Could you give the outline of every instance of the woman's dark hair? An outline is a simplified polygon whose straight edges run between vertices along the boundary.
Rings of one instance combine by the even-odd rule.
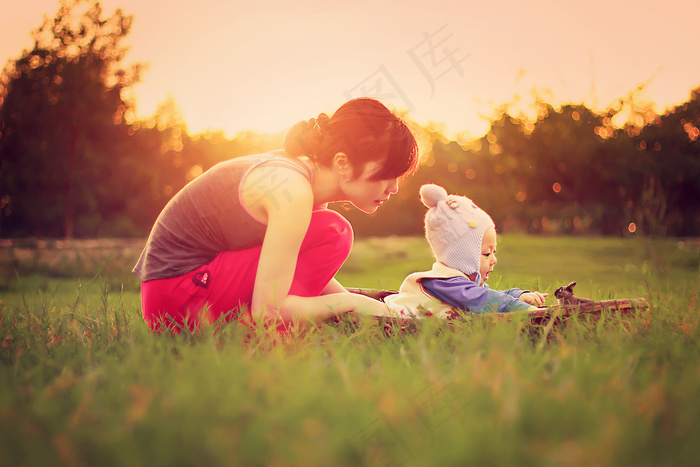
[[[383,162],[380,168],[373,176],[373,180],[383,180],[397,178],[405,174],[414,172],[418,163],[418,147],[415,137],[405,122],[375,98],[357,98],[344,103],[330,118],[322,113],[317,118],[299,122],[287,133],[284,144],[285,150],[293,156],[308,156],[320,165],[327,166],[332,165],[333,156],[339,152],[345,153],[353,167],[355,178],[361,173],[368,162],[377,161]]]

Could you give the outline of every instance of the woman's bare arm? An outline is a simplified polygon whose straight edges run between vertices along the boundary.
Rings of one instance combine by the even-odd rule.
[[[310,222],[313,204],[313,196],[310,184],[304,176],[296,172],[285,168],[270,166],[264,166],[253,170],[244,181],[243,190],[243,201],[251,212],[267,223],[267,228],[262,247],[255,282],[251,306],[252,318],[257,322],[273,319],[281,313],[280,309],[290,289],[295,270],[300,247]]]
[[[288,322],[293,322],[298,324],[313,323],[328,319],[346,313],[351,312],[367,316],[393,316],[388,308],[384,303],[362,295],[347,292],[324,295],[316,297],[303,297],[288,295],[281,310],[281,318]]]
[[[293,279],[300,248],[309,226],[313,207],[313,196],[309,182],[301,174],[284,168],[263,166],[250,173],[243,186],[243,200],[250,211],[268,223],[256,275],[251,308],[252,319],[258,323],[278,320],[291,321],[319,321],[350,311],[373,315],[385,315],[389,312],[384,304],[370,298],[349,293],[336,280],[332,280],[319,297],[308,297],[290,296],[289,292]]]
[[[334,278],[333,278],[322,292],[322,295],[326,295],[336,293],[350,293]]]

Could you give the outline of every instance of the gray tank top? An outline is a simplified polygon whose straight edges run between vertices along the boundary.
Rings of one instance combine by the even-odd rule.
[[[247,173],[254,168],[264,164],[288,167],[301,173],[311,180],[311,169],[301,160],[266,154],[237,158],[217,164],[189,183],[170,200],[158,217],[151,231],[144,249],[133,271],[142,281],[180,276],[210,262],[221,252],[247,249],[262,244],[267,226],[251,216],[241,201],[241,187]]]

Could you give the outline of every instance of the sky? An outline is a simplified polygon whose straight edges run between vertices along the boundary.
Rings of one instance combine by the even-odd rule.
[[[229,137],[245,130],[276,133],[322,112],[330,114],[346,100],[363,95],[378,97],[398,111],[408,110],[411,118],[423,126],[434,121],[449,135],[482,136],[488,129],[488,118],[507,103],[512,113],[532,113],[535,94],[553,104],[580,103],[599,111],[634,93],[636,101],[652,104],[658,113],[688,100],[691,89],[700,86],[700,58],[695,31],[700,5],[696,0],[636,1],[597,0],[485,1],[461,0],[344,0],[249,1],[225,0],[102,0],[106,17],[119,8],[135,19],[125,43],[129,48],[123,64],[140,62],[149,65],[132,91],[138,119],[153,116],[159,105],[172,100],[191,134],[219,130]],[[0,19],[0,65],[19,57],[24,49],[32,47],[31,31],[40,26],[45,15],[53,17],[59,8],[59,0],[3,1]]]

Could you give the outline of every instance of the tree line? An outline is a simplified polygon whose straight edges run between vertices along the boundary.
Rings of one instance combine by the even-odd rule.
[[[165,203],[187,183],[219,161],[281,147],[284,134],[239,133],[234,139],[219,133],[190,135],[173,102],[165,102],[151,119],[137,120],[126,91],[141,78],[142,64],[123,66],[125,49],[121,44],[129,32],[133,18],[118,10],[106,19],[98,2],[65,2],[54,18],[48,19],[34,32],[34,46],[7,64],[0,79],[0,237],[50,237],[145,236]],[[542,100],[536,120],[510,114],[505,108],[492,119],[488,133],[475,141],[457,141],[430,127],[420,129],[428,148],[418,172],[402,181],[400,192],[371,217],[341,205],[335,207],[352,221],[358,235],[421,234],[425,210],[417,196],[421,183],[440,183],[450,192],[470,196],[493,217],[500,231],[628,235],[632,234],[698,236],[700,232],[700,88],[696,88],[685,103],[659,116],[630,98],[599,114],[578,103],[556,108]],[[614,125],[615,117],[628,111],[627,124]]]
[[[504,112],[494,119],[487,134],[476,141],[466,144],[446,139],[439,133],[430,133],[432,149],[426,162],[413,177],[407,179],[390,210],[381,213],[382,224],[394,224],[398,233],[417,233],[422,225],[414,219],[425,209],[416,198],[421,183],[440,182],[449,192],[468,195],[491,215],[501,231],[515,230],[533,233],[556,233],[622,235],[639,234],[673,236],[698,236],[700,228],[700,87],[692,91],[688,101],[662,115],[651,114],[647,111],[638,119],[619,128],[611,123],[619,107],[600,115],[582,105],[565,105],[557,109],[542,102],[537,121],[514,117]],[[383,226],[370,223],[353,213],[347,213],[363,235],[384,233]]]

